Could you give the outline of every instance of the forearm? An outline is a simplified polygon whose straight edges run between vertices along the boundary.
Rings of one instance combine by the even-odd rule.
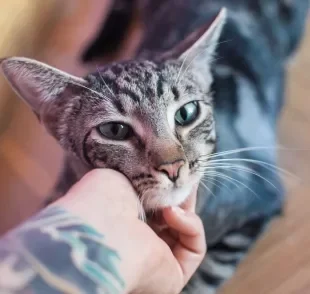
[[[0,293],[82,293],[124,293],[126,286],[119,269],[121,260],[117,252],[108,246],[103,236],[90,226],[64,209],[57,207],[49,207],[37,215],[9,233],[0,240]]]

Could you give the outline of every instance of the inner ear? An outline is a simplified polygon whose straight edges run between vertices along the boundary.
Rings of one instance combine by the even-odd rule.
[[[32,109],[39,117],[43,105],[55,99],[57,99],[69,84],[87,85],[87,81],[64,72],[38,61],[26,58],[18,57],[13,57],[0,60],[1,65],[4,75],[13,89]]]

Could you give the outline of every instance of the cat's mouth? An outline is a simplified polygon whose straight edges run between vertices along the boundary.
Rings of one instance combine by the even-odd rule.
[[[174,186],[168,189],[164,188],[155,189],[148,192],[144,195],[143,200],[143,206],[146,212],[151,211],[157,211],[167,207],[175,206],[179,206],[187,200],[191,193],[195,184],[191,183],[192,184],[187,184],[180,187],[174,185]]]
[[[179,206],[185,202],[191,194],[194,188],[194,187],[198,185],[201,178],[201,175],[198,173],[190,171],[189,173],[184,173],[180,176],[178,180],[174,182],[169,181],[167,177],[158,178],[154,185],[148,185],[139,189],[139,183],[136,184],[139,192],[139,197],[143,208],[146,213],[151,212],[153,213],[167,207]]]

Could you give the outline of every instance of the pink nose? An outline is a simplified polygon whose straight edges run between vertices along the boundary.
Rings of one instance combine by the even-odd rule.
[[[185,163],[184,160],[177,160],[176,162],[170,163],[161,164],[157,169],[162,172],[166,174],[171,181],[174,182],[178,179],[179,175],[179,171],[180,169],[184,164]]]

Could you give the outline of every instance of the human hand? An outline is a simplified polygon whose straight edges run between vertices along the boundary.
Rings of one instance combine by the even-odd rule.
[[[128,181],[123,175],[111,170],[94,170],[89,173],[69,191],[65,197],[58,201],[55,205],[61,205],[69,211],[79,216],[105,236],[106,243],[112,248],[117,251],[121,259],[120,271],[126,283],[125,293],[171,294],[180,292],[198,267],[206,253],[206,245],[203,227],[202,223],[194,211],[196,194],[194,190],[188,201],[180,208],[167,208],[162,211],[162,218],[167,225],[166,229],[153,231],[148,225],[138,219],[139,208],[136,194]]]

